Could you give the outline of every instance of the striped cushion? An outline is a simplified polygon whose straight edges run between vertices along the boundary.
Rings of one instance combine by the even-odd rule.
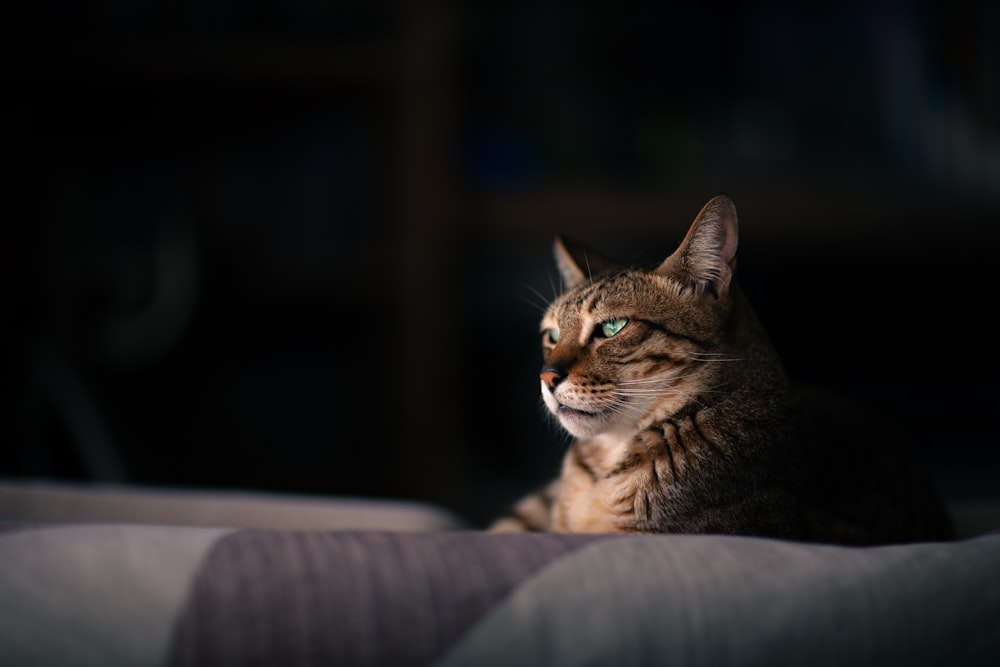
[[[195,579],[188,604],[178,622],[170,665],[246,664],[277,665],[293,664],[376,665],[396,666],[426,665],[440,656],[477,621],[510,594],[511,589],[549,563],[599,538],[574,536],[500,536],[483,533],[391,533],[387,532],[285,533],[247,531],[223,537],[212,551]]]

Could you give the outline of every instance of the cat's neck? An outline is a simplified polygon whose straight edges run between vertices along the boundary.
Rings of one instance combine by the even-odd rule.
[[[582,460],[586,462],[588,468],[594,471],[595,475],[599,477],[606,477],[619,466],[623,457],[636,439],[638,433],[603,433],[592,437],[578,439],[574,445],[577,449]]]

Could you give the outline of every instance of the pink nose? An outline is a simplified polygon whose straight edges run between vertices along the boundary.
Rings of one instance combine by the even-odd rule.
[[[549,389],[554,389],[562,378],[560,374],[551,370],[547,370],[540,373],[540,377],[541,379]]]

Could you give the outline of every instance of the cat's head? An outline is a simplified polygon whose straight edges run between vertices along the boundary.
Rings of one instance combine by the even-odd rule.
[[[630,434],[651,420],[669,415],[711,386],[719,362],[728,357],[720,346],[726,335],[737,243],[737,214],[730,198],[721,194],[708,202],[697,216],[677,250],[657,266],[646,268],[623,266],[580,244],[557,238],[553,250],[566,290],[550,304],[540,324],[544,362],[540,373],[541,391],[546,406],[566,430],[576,437],[590,437],[603,433]]]

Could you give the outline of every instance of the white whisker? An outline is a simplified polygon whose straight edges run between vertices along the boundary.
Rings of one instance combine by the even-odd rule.
[[[548,302],[545,297],[540,291],[525,283],[521,283],[521,287],[528,290],[531,294],[539,300],[539,303],[527,296],[522,295],[522,300],[531,305],[537,308],[540,312],[544,313],[548,307]]]

